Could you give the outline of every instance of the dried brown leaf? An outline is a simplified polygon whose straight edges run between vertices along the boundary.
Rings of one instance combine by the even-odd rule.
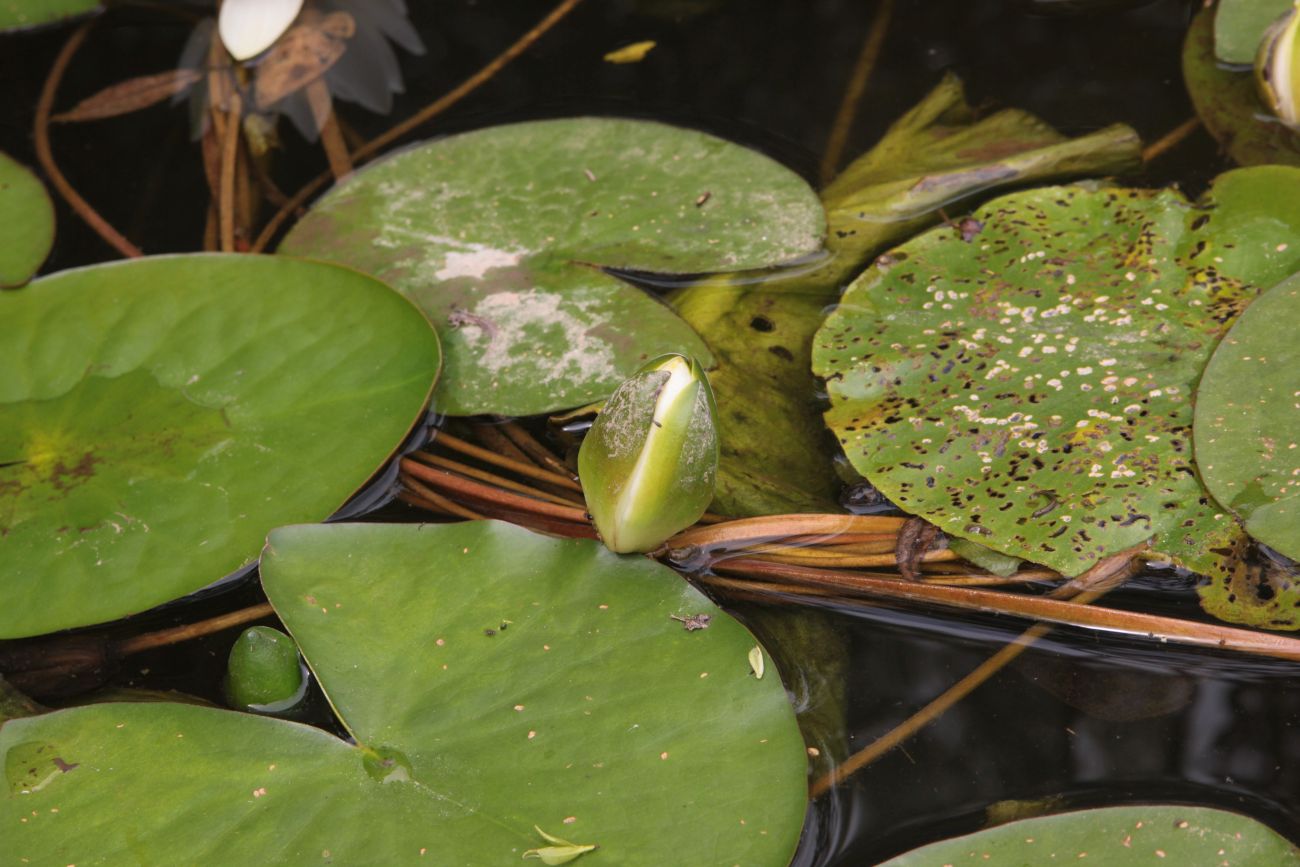
[[[258,64],[255,85],[256,106],[264,109],[302,88],[322,75],[337,62],[346,50],[346,42],[355,32],[355,20],[347,12],[337,11],[323,16],[304,16],[303,21],[286,32],[269,51],[265,60]]]
[[[58,122],[82,122],[110,118],[134,112],[152,106],[188,89],[203,76],[198,69],[174,69],[165,72],[133,78],[108,87],[81,101],[69,111],[54,115],[51,120]]]

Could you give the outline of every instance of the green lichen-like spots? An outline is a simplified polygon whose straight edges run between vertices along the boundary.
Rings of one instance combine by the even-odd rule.
[[[1293,208],[1265,220],[1273,196],[1300,188],[1300,172],[1277,168],[1225,175],[1205,206],[1193,205],[1177,193],[1082,186],[1038,189],[997,199],[973,215],[984,227],[967,242],[954,228],[938,228],[894,250],[854,283],[817,335],[813,370],[827,379],[832,405],[826,417],[853,465],[897,504],[940,525],[948,533],[1076,576],[1102,557],[1144,541],[1182,566],[1225,579],[1243,540],[1237,523],[1210,499],[1195,474],[1191,453],[1192,390],[1219,336],[1270,276],[1300,267],[1300,251],[1285,243],[1296,232]],[[1263,180],[1283,188],[1253,204],[1244,197]]]

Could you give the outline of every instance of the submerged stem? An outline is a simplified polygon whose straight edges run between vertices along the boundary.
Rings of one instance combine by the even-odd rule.
[[[74,31],[60,50],[44,82],[36,109],[33,132],[36,156],[51,184],[78,216],[104,240],[125,257],[132,258],[143,256],[143,252],[113,227],[77,192],[59,168],[53,154],[49,136],[49,124],[55,97],[71,60],[86,38],[94,20],[87,22]]]
[[[894,0],[880,0],[869,32],[853,68],[832,128],[819,170],[819,179],[822,186],[829,184],[836,174],[847,139],[868,81],[877,61],[887,33]]]

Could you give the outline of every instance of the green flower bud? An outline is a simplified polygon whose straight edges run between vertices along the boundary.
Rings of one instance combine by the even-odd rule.
[[[291,711],[303,701],[307,685],[303,672],[296,643],[285,633],[267,626],[255,626],[247,629],[239,636],[230,652],[226,679],[223,685],[228,703],[234,708],[269,714],[281,714]]]
[[[613,552],[650,552],[677,532],[697,522],[713,499],[718,457],[716,407],[707,376],[697,361],[674,353],[656,358],[625,382],[611,396],[581,445],[578,464],[588,510],[604,542]]]
[[[1264,104],[1286,125],[1300,130],[1300,0],[1291,9],[1277,20],[1265,34],[1256,57],[1255,76],[1257,87]]]

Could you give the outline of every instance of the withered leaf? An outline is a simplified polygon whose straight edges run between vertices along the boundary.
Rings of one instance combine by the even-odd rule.
[[[304,14],[302,22],[291,28],[277,41],[257,68],[255,84],[255,98],[258,107],[264,109],[302,88],[320,77],[339,60],[346,50],[346,42],[355,32],[355,20],[348,12],[336,11],[323,16],[316,14]]]
[[[68,111],[54,115],[51,119],[57,122],[81,122],[103,119],[127,114],[152,106],[188,89],[203,76],[202,71],[190,68],[179,68],[160,73],[136,77],[108,87],[83,100]]]

